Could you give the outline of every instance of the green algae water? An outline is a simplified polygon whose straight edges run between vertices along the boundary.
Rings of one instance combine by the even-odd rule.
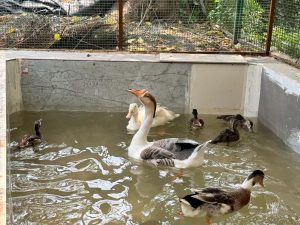
[[[266,173],[265,188],[254,187],[250,203],[241,210],[232,214],[213,218],[212,224],[256,225],[269,224],[287,225],[300,224],[300,155],[289,149],[275,136],[260,124],[254,123],[254,134],[241,130],[241,140],[234,144],[227,145],[209,145],[205,150],[205,161],[201,167],[184,170],[182,176],[174,168],[156,167],[146,163],[130,160],[126,153],[133,134],[126,131],[126,113],[49,112],[19,112],[10,116],[10,146],[14,146],[16,142],[26,133],[34,134],[33,121],[43,118],[41,131],[46,142],[35,148],[28,148],[21,151],[8,147],[8,190],[7,195],[9,224],[73,224],[77,225],[116,224],[148,224],[165,224],[195,225],[204,224],[203,218],[187,218],[179,215],[180,207],[178,198],[190,193],[190,188],[219,187],[226,189],[236,188],[252,170],[261,169]],[[211,139],[228,126],[213,116],[200,116],[206,122],[203,130],[191,132],[186,127],[191,115],[182,115],[170,123],[150,130],[149,140],[173,137],[187,137],[202,142]]]

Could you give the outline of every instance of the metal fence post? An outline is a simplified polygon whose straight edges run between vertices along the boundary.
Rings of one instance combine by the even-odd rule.
[[[269,15],[268,32],[267,34],[266,49],[266,54],[269,55],[270,55],[271,42],[272,40],[273,25],[275,13],[275,10],[276,0],[271,0],[270,10]]]
[[[118,0],[118,6],[119,18],[119,22],[118,39],[118,50],[121,51],[123,50],[124,33],[123,28],[123,0]]]
[[[236,44],[238,43],[241,36],[242,23],[243,13],[244,0],[236,0],[236,10],[234,26],[233,36],[233,40],[234,44]]]

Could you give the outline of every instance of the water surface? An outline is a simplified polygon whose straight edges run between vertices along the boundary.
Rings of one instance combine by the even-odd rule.
[[[299,214],[300,210],[300,155],[291,150],[260,124],[255,124],[255,133],[241,132],[241,139],[237,144],[212,146],[206,148],[204,165],[198,168],[186,169],[180,178],[176,169],[159,167],[133,161],[127,157],[127,149],[133,134],[126,131],[126,113],[93,113],[71,112],[19,112],[10,116],[10,132],[11,145],[26,133],[33,133],[33,122],[39,118],[43,119],[41,131],[46,142],[37,148],[30,148],[20,151],[9,149],[11,179],[9,185],[11,191],[8,195],[10,205],[9,212],[11,216],[10,224],[148,224],[177,224],[186,225],[203,224],[203,218],[185,218],[178,215],[180,208],[178,196],[183,196],[190,193],[190,188],[199,188],[211,186],[226,188],[234,188],[244,180],[251,171],[260,169],[266,172],[265,189],[254,187],[250,203],[238,212],[212,219],[213,224],[232,224],[236,225],[263,224],[300,224]],[[211,139],[221,130],[226,128],[225,124],[211,116],[202,116],[205,122],[205,128],[198,132],[190,132],[186,126],[190,115],[182,115],[174,121],[164,126],[151,129],[148,140],[154,140],[171,137],[188,137],[201,142]]]

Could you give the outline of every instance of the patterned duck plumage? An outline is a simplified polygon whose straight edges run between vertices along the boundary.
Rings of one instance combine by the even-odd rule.
[[[42,120],[41,119],[34,122],[35,134],[36,135],[31,135],[25,134],[19,143],[17,147],[19,149],[23,149],[25,148],[34,146],[41,143],[42,141],[42,135],[40,131],[41,123]]]
[[[217,119],[221,119],[228,123],[232,126],[235,120],[236,121],[240,121],[239,125],[240,127],[249,131],[253,132],[253,122],[251,120],[247,119],[245,119],[241,114],[237,114],[235,115],[221,115],[217,117]]]
[[[180,199],[181,206],[182,212],[184,216],[192,217],[201,216],[201,215],[206,216],[205,220],[207,225],[210,224],[209,219],[214,216],[231,213],[237,211],[245,206],[249,203],[251,195],[251,188],[257,184],[263,187],[264,173],[260,170],[255,170],[249,175],[239,188],[229,191],[223,190],[219,188],[210,188],[212,187],[196,190],[194,190],[194,193],[187,195]]]
[[[233,129],[227,129],[220,132],[219,135],[214,138],[210,143],[213,144],[222,143],[227,143],[227,146],[230,142],[234,142],[239,140],[240,139],[240,135],[238,129],[236,128],[240,125],[241,121],[237,120],[233,122]]]
[[[204,121],[202,119],[198,118],[198,113],[197,109],[193,109],[192,114],[193,114],[193,118],[190,119],[188,125],[190,129],[195,130],[203,127],[204,125]]]

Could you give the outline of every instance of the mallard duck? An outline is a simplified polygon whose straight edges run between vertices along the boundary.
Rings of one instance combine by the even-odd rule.
[[[209,142],[201,144],[193,140],[188,139],[184,138],[173,138],[163,139],[151,142],[148,142],[147,137],[153,121],[155,116],[156,108],[156,100],[148,91],[144,89],[140,90],[136,89],[130,89],[129,91],[139,99],[145,108],[145,119],[142,123],[139,129],[133,137],[128,149],[128,153],[129,157],[140,160],[145,160],[150,162],[156,165],[162,165],[180,168],[194,167],[198,166],[202,164],[204,159],[204,153],[203,149]]]
[[[197,109],[193,109],[192,112],[193,118],[191,118],[188,124],[189,128],[192,129],[198,129],[203,127],[204,126],[204,122],[203,120],[198,118],[198,114]]]
[[[17,147],[19,149],[21,149],[34,146],[41,143],[42,141],[42,135],[40,131],[41,123],[42,119],[35,121],[34,124],[35,131],[35,135],[31,135],[25,134],[19,143]]]
[[[242,128],[247,130],[253,132],[253,122],[251,120],[247,119],[245,119],[241,114],[238,114],[234,115],[222,115],[217,117],[217,119],[221,119],[231,124],[232,126],[233,124],[233,122],[237,120],[241,121],[240,125]]]
[[[180,199],[181,207],[183,215],[188,217],[205,216],[205,224],[210,225],[210,218],[214,216],[231,213],[237,211],[248,204],[250,200],[251,192],[252,187],[257,184],[264,187],[263,182],[264,177],[264,173],[260,170],[255,170],[250,174],[242,184],[240,188],[234,190],[228,191],[223,190],[218,188],[206,188],[198,190],[194,190],[195,192],[184,197]]]
[[[241,121],[239,120],[235,120],[232,127],[233,129],[234,130],[227,129],[220,132],[218,136],[217,136],[209,142],[212,144],[215,144],[223,142],[227,143],[227,146],[230,142],[234,142],[239,140],[240,136],[239,132],[237,128],[240,125]]]
[[[143,106],[139,106],[135,103],[131,103],[129,106],[128,113],[126,116],[127,119],[130,119],[127,126],[127,129],[133,131],[137,130],[140,128],[141,124],[145,117],[145,110]],[[179,117],[179,114],[176,114],[170,110],[169,110],[165,107],[161,106],[157,106],[155,114],[156,115],[151,126],[152,127],[160,126],[165,124],[173,120],[178,117]]]

